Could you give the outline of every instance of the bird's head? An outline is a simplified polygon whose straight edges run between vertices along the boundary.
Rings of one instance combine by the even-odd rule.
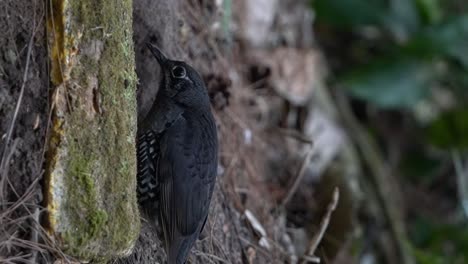
[[[174,103],[187,109],[194,110],[210,107],[210,101],[204,84],[202,79],[195,69],[194,69],[183,61],[177,61],[168,59],[161,50],[149,42],[147,45],[150,50],[160,65],[162,77],[160,88],[158,95],[161,93]]]

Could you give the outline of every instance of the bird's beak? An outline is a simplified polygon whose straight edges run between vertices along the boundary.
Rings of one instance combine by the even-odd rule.
[[[164,53],[156,46],[148,42],[147,45],[147,46],[150,50],[161,66],[162,67],[168,60]]]

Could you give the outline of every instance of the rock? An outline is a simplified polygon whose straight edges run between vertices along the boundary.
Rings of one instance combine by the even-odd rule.
[[[55,89],[53,99],[55,106],[52,118],[51,136],[47,161],[46,184],[46,198],[49,233],[66,253],[81,261],[104,261],[130,253],[139,234],[140,223],[135,191],[136,183],[135,135],[137,126],[136,121],[136,102],[135,97],[136,79],[132,35],[132,1],[86,1],[54,1],[54,17],[49,17],[48,23],[51,45],[51,76]]]
[[[307,104],[312,96],[315,88],[323,83],[323,77],[324,75],[321,64],[321,56],[318,51],[311,49],[306,50],[291,48],[278,48],[274,50],[266,52],[259,50],[253,51],[252,64],[258,64],[268,69],[270,78],[270,83],[278,94],[295,106],[303,106]]]

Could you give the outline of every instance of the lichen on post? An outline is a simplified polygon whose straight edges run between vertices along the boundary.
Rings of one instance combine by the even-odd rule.
[[[136,118],[136,102],[135,98],[136,80],[132,33],[132,1],[88,0],[77,1],[49,0],[47,22],[51,62],[51,82],[54,87],[51,137],[48,150],[45,193],[48,212],[47,221],[51,236],[56,239],[66,253],[81,260],[104,260],[128,254],[132,248],[138,236],[140,225],[135,189],[135,173],[136,169],[135,150]]]

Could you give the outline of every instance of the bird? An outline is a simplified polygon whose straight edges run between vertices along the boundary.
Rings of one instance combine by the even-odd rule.
[[[147,43],[148,48],[159,64],[162,76],[156,98],[148,113],[144,118],[138,130],[137,145],[137,193],[139,204],[149,215],[159,219],[159,224],[161,228],[168,264],[181,264],[185,262],[195,242],[198,238],[206,222],[215,184],[218,164],[218,141],[216,123],[211,108],[210,99],[204,83],[199,73],[184,61],[171,60],[156,46],[151,43]]]

